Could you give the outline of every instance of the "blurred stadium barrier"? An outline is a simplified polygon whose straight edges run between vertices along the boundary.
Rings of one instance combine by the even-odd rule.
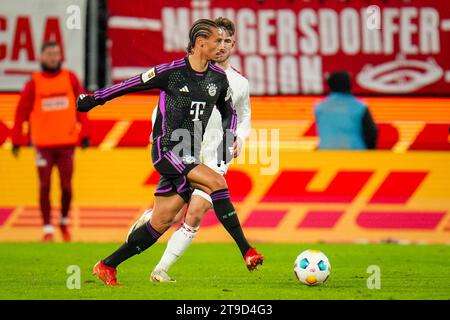
[[[0,241],[39,241],[41,236],[34,154],[32,148],[24,148],[19,159],[12,158],[10,133],[20,90],[32,71],[39,69],[38,53],[43,40],[54,39],[61,41],[64,49],[66,66],[74,70],[90,90],[128,77],[159,63],[178,58],[184,54],[189,24],[197,18],[223,16],[233,19],[237,27],[237,48],[232,62],[250,81],[254,134],[276,132],[279,143],[276,154],[268,153],[256,163],[236,163],[227,175],[230,190],[246,232],[253,241],[281,242],[346,241],[406,241],[447,243],[450,238],[450,171],[449,167],[450,83],[450,15],[445,1],[378,1],[378,9],[370,10],[368,2],[363,0],[337,1],[296,1],[282,0],[248,1],[243,8],[242,1],[218,0],[151,0],[133,0],[133,6],[121,0],[42,0],[38,1],[4,0],[0,16],[0,91],[15,91],[0,93]],[[155,95],[129,95],[91,112],[93,149],[77,151],[72,219],[75,241],[120,241],[133,221],[151,204],[157,176],[151,164],[148,146],[151,113],[158,100]],[[346,68],[355,77],[355,93],[371,95],[363,98],[379,126],[380,135],[377,152],[316,152],[318,141],[311,107],[322,97],[298,94],[323,94],[326,73]],[[204,222],[198,241],[230,241],[211,211]],[[249,159],[252,152],[260,157],[262,145],[257,138],[256,143],[248,143],[245,158]],[[52,189],[52,203],[56,207],[59,201],[58,187]],[[77,11],[82,22],[79,29],[76,23]],[[401,93],[401,97],[380,95]],[[275,171],[269,165],[276,159]],[[53,218],[60,217],[55,208]],[[55,173],[53,183],[59,183]],[[379,17],[381,28],[375,22]]]
[[[365,98],[380,126],[380,147],[386,151],[364,152],[308,152],[316,149],[318,140],[314,129],[312,106],[320,97],[252,97],[254,140],[246,145],[246,151],[232,167],[227,177],[233,199],[247,233],[255,241],[281,242],[406,240],[443,243],[449,241],[450,229],[450,166],[448,130],[450,119],[448,99],[375,97]],[[126,230],[144,209],[152,205],[152,197],[158,177],[151,164],[148,146],[148,136],[151,130],[149,118],[157,96],[131,95],[119,99],[91,112],[94,147],[85,151],[77,150],[74,184],[74,206],[71,214],[75,241],[120,241]],[[18,94],[2,94],[0,101],[0,241],[40,240],[41,234],[34,155],[32,148],[25,148],[17,161],[10,153],[9,129],[12,124]],[[204,222],[198,241],[230,241],[211,211]],[[277,130],[279,138],[278,149],[260,150],[264,145],[257,135]],[[59,202],[58,188],[52,188],[52,203],[57,207]],[[53,215],[56,224],[59,214],[55,208]],[[53,184],[58,183],[58,176],[54,173]],[[269,146],[278,141],[269,141]]]
[[[450,98],[398,97],[379,97],[361,98],[369,107],[379,127],[380,133],[377,149],[401,152],[409,150],[433,150],[446,151],[450,150],[449,136],[450,116]],[[105,107],[95,109],[88,114],[92,122],[92,139],[93,145],[103,148],[120,147],[146,147],[149,142],[148,137],[151,131],[151,113],[157,102],[158,96],[148,95],[129,95],[112,101]],[[313,115],[313,106],[322,98],[315,96],[279,96],[275,97],[251,97],[253,128],[258,129],[279,128],[280,141],[284,144],[300,150],[317,150],[318,140]],[[15,108],[19,99],[19,94],[0,94],[0,145],[7,147],[10,143],[10,130],[13,124]]]
[[[305,152],[281,149],[279,157],[279,169],[275,175],[262,175],[261,170],[268,165],[234,165],[227,176],[231,194],[246,232],[252,240],[268,242],[358,241],[406,240],[416,242],[449,243],[450,227],[450,168],[450,154],[446,152],[410,152],[404,153],[380,152]],[[146,148],[77,151],[74,184],[74,203],[72,213],[72,224],[75,241],[120,241],[125,234],[127,229],[144,210],[152,205],[153,194],[158,177],[151,164],[149,152]],[[37,177],[33,164],[34,152],[30,149],[24,149],[19,160],[14,159],[6,149],[0,149],[1,196],[0,201],[0,241],[30,241],[39,240],[41,236],[41,222],[37,202]],[[216,219],[213,213],[209,211],[197,241],[230,241],[229,237]],[[52,189],[52,203],[57,206],[60,196],[56,188]],[[58,222],[59,214],[55,208],[53,213],[54,223]],[[56,173],[52,183],[58,183]]]

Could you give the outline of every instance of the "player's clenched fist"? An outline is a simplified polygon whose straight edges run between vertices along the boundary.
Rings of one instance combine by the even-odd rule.
[[[94,96],[83,94],[82,94],[78,96],[76,103],[77,107],[77,111],[82,112],[87,112],[98,105],[100,105],[99,104],[94,97]]]

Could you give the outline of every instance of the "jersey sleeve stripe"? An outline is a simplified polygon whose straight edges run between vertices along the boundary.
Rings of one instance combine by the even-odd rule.
[[[179,67],[186,65],[183,63],[179,63],[177,64],[176,64],[159,67],[156,68],[157,72],[159,73],[169,70]]]
[[[161,90],[158,105],[159,110],[161,114],[162,118],[161,124],[162,128],[161,127],[162,132],[161,136],[153,136],[156,140],[157,145],[156,143],[158,154],[158,159],[153,163],[155,164],[159,162],[162,158],[161,151],[161,138],[166,135],[165,120],[165,91]],[[154,129],[153,127],[153,131],[154,133]]]
[[[165,106],[165,98],[166,94],[165,91],[161,90],[160,92],[159,103],[159,107],[162,117],[162,136],[165,136],[166,132],[165,123],[165,111],[166,113]]]
[[[118,89],[121,89],[128,88],[136,84],[137,83],[139,83],[140,77],[141,76],[137,75],[131,78],[112,86],[108,88],[106,88],[96,91],[98,93],[102,95],[107,94],[109,94],[113,92],[117,92]]]
[[[236,132],[237,124],[237,115],[234,113],[233,112],[232,118],[232,122],[231,129],[233,132],[234,133]]]
[[[185,62],[184,59],[184,58],[176,60],[175,60],[169,63],[165,63],[157,65],[156,68],[166,67],[177,64]]]
[[[174,62],[170,64],[166,64],[158,65],[156,68],[157,73],[159,73],[176,68],[182,67],[186,65],[185,61],[184,60],[180,60],[175,62]]]
[[[211,63],[210,64],[211,69],[217,72],[224,74],[226,74],[225,71],[221,68]]]
[[[124,90],[125,90],[138,84],[141,83],[140,76],[141,75],[137,75],[127,80],[112,86],[112,87],[107,88],[98,90],[94,93],[94,97],[97,99],[103,99],[108,97],[119,91]]]

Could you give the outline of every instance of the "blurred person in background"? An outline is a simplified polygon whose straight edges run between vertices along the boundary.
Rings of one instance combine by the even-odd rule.
[[[31,143],[36,149],[36,158],[35,162],[38,170],[39,182],[39,200],[43,223],[43,241],[48,242],[54,240],[54,229],[51,223],[50,185],[52,168],[56,165],[60,174],[61,197],[61,216],[60,227],[64,241],[71,241],[71,235],[69,229],[69,213],[72,196],[72,182],[74,149],[80,142],[83,149],[91,145],[88,133],[88,122],[86,114],[78,113],[76,109],[76,97],[84,91],[77,77],[72,71],[62,68],[62,50],[60,44],[53,41],[43,43],[40,56],[41,71],[33,73],[30,80],[26,83],[21,95],[16,111],[12,137],[13,146],[12,150],[13,156],[18,157],[23,135],[23,122],[29,122]]]
[[[349,74],[344,71],[331,73],[327,79],[327,83],[331,93],[315,107],[314,112],[320,142],[319,147],[320,150],[355,150],[376,149],[378,134],[378,129],[374,121],[368,108],[351,93],[351,79]]]

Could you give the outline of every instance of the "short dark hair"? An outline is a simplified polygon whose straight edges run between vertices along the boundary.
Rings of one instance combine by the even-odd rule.
[[[200,19],[196,21],[195,21],[191,28],[189,32],[189,43],[187,49],[187,53],[191,54],[195,44],[196,39],[199,37],[209,38],[210,37],[212,33],[211,28],[218,28],[217,24],[212,20],[208,19]]]
[[[57,41],[51,40],[49,41],[44,42],[41,48],[41,53],[42,53],[48,48],[57,46],[61,48],[60,42],[59,44]]]
[[[235,26],[233,22],[230,19],[222,17],[219,17],[214,20],[218,27],[223,29],[228,32],[229,35],[232,36],[235,34]]]
[[[327,83],[332,93],[333,92],[340,92],[347,93],[351,92],[351,78],[349,73],[345,71],[337,71],[339,72],[334,72],[330,74],[327,78]]]

